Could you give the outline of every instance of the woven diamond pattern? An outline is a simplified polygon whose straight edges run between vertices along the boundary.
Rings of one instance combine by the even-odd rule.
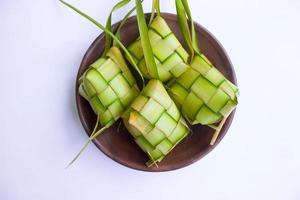
[[[163,18],[158,15],[152,22],[149,27],[148,33],[151,45],[157,66],[158,70],[159,78],[163,82],[168,80],[173,77],[177,77],[181,75],[189,66],[185,64],[189,58],[187,53],[180,43]],[[158,77],[153,77],[148,73],[141,44],[140,39],[138,39],[128,47],[128,49],[134,57],[136,62],[139,68],[144,76],[149,79]]]
[[[169,88],[169,93],[171,97],[176,103],[181,110],[184,116],[193,124],[198,124],[209,125],[220,121],[223,117],[227,117],[235,107],[237,103],[238,88],[228,80],[210,63],[206,57],[202,54],[201,56],[197,55],[191,63],[191,67],[184,73],[174,81],[170,82],[168,86]]]
[[[100,116],[100,124],[103,126],[109,123],[117,120],[125,109],[133,100],[140,92],[133,76],[128,68],[124,59],[119,49],[115,47],[112,47],[107,54],[107,57],[99,59],[91,65],[83,75],[80,80],[79,92],[84,98],[88,100],[95,113]]]
[[[150,80],[148,84],[137,98],[132,103],[122,117],[125,125],[141,149],[148,154],[150,160],[147,164],[152,164],[161,161],[182,139],[186,137],[189,132],[185,121],[175,104],[171,99],[161,82],[157,80]]]

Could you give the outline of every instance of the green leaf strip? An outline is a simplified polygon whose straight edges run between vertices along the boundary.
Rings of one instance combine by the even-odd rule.
[[[121,40],[120,33],[121,30],[124,25],[130,16],[135,10],[136,9],[135,7],[133,8],[126,14],[118,27],[115,35],[116,35],[119,40]],[[117,46],[117,43],[114,41],[113,45],[116,46]]]
[[[191,35],[188,23],[186,18],[186,14],[185,9],[183,5],[181,0],[175,0],[176,5],[177,17],[180,28],[183,35],[191,54],[190,59],[192,60],[194,56],[194,51],[192,43]]]
[[[98,27],[106,33],[110,35],[114,40],[125,53],[127,55],[131,62],[133,66],[140,76],[144,85],[144,79],[141,72],[140,71],[137,65],[131,55],[131,54],[122,43],[118,38],[118,37],[114,35],[111,31],[107,29],[101,24],[91,17],[70,4],[62,0],[58,0],[62,3],[76,12],[82,16],[87,19]]]
[[[159,17],[161,15],[160,10],[160,4],[159,0],[152,0],[152,7],[151,16],[148,24],[150,25],[153,20],[155,16],[156,13]]]
[[[159,79],[159,76],[157,67],[155,62],[153,53],[149,38],[148,32],[148,28],[146,22],[145,17],[142,6],[141,1],[142,0],[136,0],[136,8],[138,25],[141,41],[141,43],[143,51],[146,64],[148,72],[151,76],[156,78]]]
[[[112,16],[113,12],[114,12],[123,7],[131,1],[132,0],[123,0],[119,2],[112,8],[112,9],[106,22],[106,29],[112,32],[111,27]],[[102,57],[105,57],[106,54],[109,50],[112,44],[112,37],[107,33],[106,32],[105,39],[105,49],[103,55],[102,53]]]
[[[182,32],[187,44],[189,49],[191,53],[191,55],[190,59],[193,60],[195,53],[196,53],[201,56],[201,52],[198,45],[198,40],[194,25],[189,6],[187,0],[175,0],[177,13],[177,16],[181,31]],[[188,24],[188,19],[190,22],[190,27]]]
[[[92,133],[89,138],[81,149],[77,154],[71,161],[67,166],[66,168],[70,167],[80,156],[84,151],[90,143],[94,139],[102,133],[112,125],[114,123],[109,123],[105,126],[100,129],[96,132],[96,129],[98,122],[97,123],[95,127],[93,132]],[[97,117],[97,121],[99,121],[99,120]]]
[[[198,38],[197,35],[194,24],[190,10],[188,3],[188,1],[186,0],[182,0],[182,3],[185,9],[187,15],[190,22],[191,31],[192,35],[192,44],[194,49],[197,54],[201,55],[201,52],[199,48]]]

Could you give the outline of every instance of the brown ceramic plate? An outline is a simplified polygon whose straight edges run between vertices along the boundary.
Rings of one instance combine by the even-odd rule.
[[[95,145],[105,154],[117,162],[128,167],[139,170],[156,172],[173,170],[187,166],[202,158],[214,148],[222,139],[226,133],[233,119],[234,112],[228,118],[214,146],[210,146],[209,143],[214,130],[204,126],[198,125],[192,127],[192,133],[167,155],[165,159],[159,164],[159,169],[154,166],[149,168],[145,166],[145,162],[148,160],[147,156],[135,143],[131,136],[120,121],[120,120],[111,127],[100,136],[94,140]],[[95,125],[96,117],[87,101],[82,98],[78,93],[78,79],[88,67],[91,64],[100,56],[104,49],[105,38],[103,32],[91,45],[87,51],[80,66],[76,82],[76,98],[77,106],[80,118],[86,132],[89,134]],[[199,38],[201,50],[218,69],[230,80],[236,84],[236,79],[233,67],[225,51],[215,37],[200,25],[196,23],[195,27]],[[122,43],[127,46],[138,37],[138,30],[135,16],[129,19],[121,32]],[[167,13],[163,13],[162,15],[169,25],[172,30],[183,45],[185,44],[178,25],[176,15]],[[118,23],[112,27],[117,27]],[[146,18],[149,19],[149,13]]]

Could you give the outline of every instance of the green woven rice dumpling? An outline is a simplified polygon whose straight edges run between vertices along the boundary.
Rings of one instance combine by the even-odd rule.
[[[111,47],[107,54],[105,58],[101,58],[94,62],[90,67],[83,75],[80,79],[80,85],[79,89],[80,93],[84,98],[88,100],[95,113],[100,116],[100,124],[104,125],[115,122],[119,118],[121,114],[124,110],[133,100],[139,93],[139,89],[133,76],[128,68],[124,59],[119,49],[115,47]]]
[[[122,0],[114,6],[108,18],[106,27],[103,26],[98,22],[89,16],[73,6],[61,0],[60,1],[64,4],[96,25],[106,33],[106,37],[105,50],[101,57],[92,64],[89,67],[82,76],[79,81],[79,94],[88,101],[99,120],[97,120],[95,127],[88,140],[81,150],[70,163],[69,166],[75,161],[91,141],[108,128],[117,120],[118,120],[129,104],[136,98],[140,91],[133,76],[130,71],[119,48],[122,48],[132,62],[134,67],[141,76],[141,74],[133,59],[128,51],[120,41],[119,34],[120,29],[128,17],[134,10],[133,8],[124,18],[115,34],[111,33],[111,18],[112,12],[122,7],[131,1],[129,0]],[[102,128],[98,130],[99,121]],[[112,39],[114,39],[113,43],[112,45]]]
[[[180,76],[188,67],[186,63],[188,59],[188,54],[182,46],[174,34],[171,30],[166,22],[160,15],[159,9],[157,9],[157,16],[150,22],[150,26],[148,28],[148,34],[155,61],[157,68],[157,74],[152,68],[152,66],[147,65],[145,59],[143,50],[140,38],[139,38],[133,43],[128,47],[128,49],[134,57],[135,60],[138,64],[138,66],[142,73],[145,78],[152,79],[150,78],[158,79],[164,82],[174,77]],[[156,4],[159,4],[158,0],[155,0]]]
[[[169,96],[162,83],[158,80],[150,80],[139,96],[135,99],[126,112],[122,116],[124,124],[134,138],[135,141],[144,152],[148,154],[150,161],[146,164],[150,165],[161,161],[180,141],[188,135],[189,131],[185,121],[175,104]]]
[[[181,110],[185,117],[193,124],[199,123],[205,125],[213,124],[228,116],[237,104],[237,100],[238,88],[229,81],[212,65],[209,62],[203,54],[199,55],[196,55],[192,62],[189,69],[169,85],[169,93]]]
[[[100,125],[105,126],[109,126],[117,120],[125,109],[133,100],[138,94],[140,92],[135,79],[130,71],[122,54],[119,48],[122,48],[131,61],[133,61],[133,59],[128,51],[120,41],[120,37],[119,33],[121,28],[124,24],[128,17],[135,9],[133,9],[127,13],[114,35],[111,31],[111,21],[112,13],[130,2],[130,0],[123,0],[119,2],[113,7],[109,16],[105,27],[91,17],[81,11],[73,6],[61,0],[62,3],[93,23],[105,32],[106,40],[104,52],[100,58],[90,65],[79,80],[79,92],[90,104],[94,111],[100,118]],[[132,62],[133,64],[134,68],[141,74],[135,62]]]
[[[190,123],[208,125],[211,127],[216,128],[216,133],[218,133],[225,121],[224,121],[236,106],[238,102],[237,98],[238,94],[238,88],[227,79],[205,56],[199,49],[197,35],[194,26],[187,0],[175,0],[176,2],[177,14],[179,23],[187,44],[191,51],[191,57],[190,68],[188,69],[182,74],[168,83],[168,90],[170,95],[180,109],[182,113]],[[222,121],[218,127],[217,127],[212,124]],[[187,22],[187,17],[190,21],[190,27]],[[212,145],[217,137],[213,137]]]

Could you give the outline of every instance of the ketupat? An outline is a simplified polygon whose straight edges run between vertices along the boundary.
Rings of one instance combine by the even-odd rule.
[[[100,117],[100,125],[104,126],[108,124],[111,124],[118,120],[121,114],[124,110],[133,100],[139,93],[139,89],[133,76],[128,68],[124,59],[120,51],[117,47],[111,47],[104,58],[100,58],[90,66],[80,79],[80,83],[79,90],[80,94],[87,100],[88,100],[95,113]]]
[[[189,129],[184,119],[173,101],[168,94],[160,80],[155,79],[151,79],[139,95],[128,108],[122,116],[123,122],[135,140],[135,141],[144,152],[147,153],[150,159],[147,163],[148,167],[159,162],[183,139],[188,135]],[[142,7],[140,0],[136,0],[136,6],[138,25],[140,32],[142,46],[147,64],[156,67],[151,48],[147,48],[150,41],[147,32],[147,27]]]
[[[190,68],[177,78],[174,79],[168,83],[168,91],[173,100],[175,101],[183,114],[191,124],[197,124],[208,125],[216,129],[216,133],[210,144],[214,144],[216,137],[225,121],[228,116],[236,106],[238,102],[237,98],[238,94],[238,88],[228,80],[225,77],[222,73],[218,71],[199,49],[198,44],[198,40],[189,8],[186,0],[176,0],[176,5],[178,20],[184,36],[192,55],[191,59]],[[191,23],[191,32],[190,32],[186,17],[187,15]],[[213,124],[222,121],[218,127],[214,126]]]
[[[178,78],[169,84],[169,90],[170,95],[178,105],[184,115],[189,121],[192,124],[210,125],[220,121],[222,119],[227,117],[235,107],[237,103],[237,95],[238,89],[220,73],[217,69],[207,62],[203,61],[207,58],[197,54],[191,63],[191,68]]]
[[[105,53],[87,69],[79,80],[79,92],[90,104],[94,112],[98,115],[97,123],[88,141],[81,150],[70,163],[69,166],[76,160],[90,142],[106,129],[112,125],[115,121],[119,119],[121,115],[129,104],[133,101],[140,91],[132,74],[127,66],[119,47],[123,49],[127,56],[132,59],[130,54],[120,41],[118,37],[111,33],[110,28],[111,13],[108,19],[106,28],[92,18],[71,5],[61,0],[60,1],[64,4],[78,13],[96,25],[106,33],[106,38],[114,38],[114,45],[103,52]],[[116,5],[112,10],[113,11],[125,5],[130,1],[127,0],[123,0]],[[116,34],[117,36],[120,29],[124,22],[133,10],[131,10],[125,17],[123,21],[120,25]],[[106,47],[111,45],[111,39],[106,39]],[[100,130],[97,130],[98,126],[98,121],[102,127]],[[133,64],[138,72],[140,73],[134,61]]]
[[[188,66],[186,63],[188,60],[188,54],[182,46],[176,37],[160,14],[159,5],[159,0],[153,0],[153,6],[152,15],[150,21],[150,25],[148,28],[148,33],[150,40],[150,44],[153,50],[153,53],[157,67],[157,69],[153,69],[153,66],[150,66],[146,63],[141,42],[140,37],[128,47],[128,49],[134,57],[144,77],[149,79],[153,78],[158,79],[164,82],[171,79],[172,77],[176,77],[180,76],[183,72],[187,70]],[[156,7],[157,15],[155,18],[154,15],[155,9]]]
[[[133,137],[135,141],[144,152],[147,153],[150,159],[147,163],[148,167],[161,161],[182,139],[183,139],[189,134],[189,130],[184,119],[173,101],[169,96],[162,83],[159,80],[151,79],[141,93],[133,102],[122,116],[124,124]]]

